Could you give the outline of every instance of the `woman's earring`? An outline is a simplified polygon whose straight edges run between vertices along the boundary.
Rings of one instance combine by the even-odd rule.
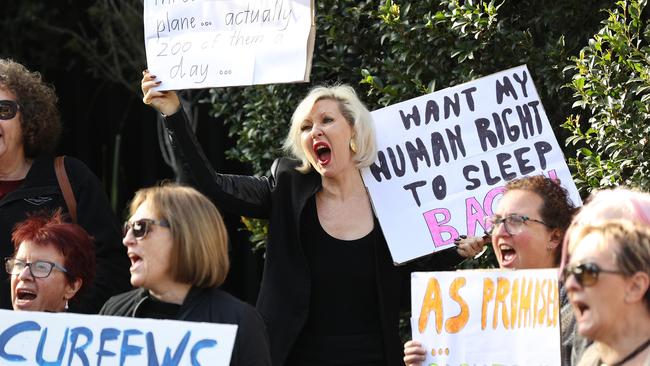
[[[64,310],[67,311],[68,311],[69,307],[68,303],[68,299],[65,300]]]
[[[356,143],[354,139],[351,139],[349,145],[350,145],[350,149],[353,153],[357,153],[357,147]]]

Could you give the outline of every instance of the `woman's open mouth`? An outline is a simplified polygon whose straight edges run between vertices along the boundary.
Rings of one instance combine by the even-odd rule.
[[[585,313],[589,310],[589,306],[583,302],[574,300],[575,301],[571,301],[572,307],[573,305],[574,312],[578,321],[585,316]]]
[[[505,244],[500,244],[499,246],[499,250],[501,254],[501,263],[502,267],[509,267],[513,265],[515,260],[517,256],[516,250],[509,245]]]
[[[16,290],[14,303],[18,308],[28,306],[31,302],[35,300],[38,296],[37,291],[29,289],[23,288],[16,289]]]
[[[128,253],[128,256],[131,262],[130,272],[136,269],[142,262],[142,258],[139,256],[133,253]]]
[[[313,149],[316,155],[318,163],[323,166],[328,164],[331,160],[331,147],[325,142],[320,141],[313,144]]]

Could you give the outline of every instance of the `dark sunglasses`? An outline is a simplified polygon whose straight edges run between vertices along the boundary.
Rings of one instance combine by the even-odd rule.
[[[600,273],[619,274],[623,274],[623,271],[607,270],[603,269],[595,263],[582,263],[575,265],[567,265],[562,272],[562,280],[565,284],[569,277],[569,276],[573,275],[580,286],[585,287],[596,285]]]
[[[20,109],[20,105],[16,101],[10,100],[0,100],[0,120],[8,120],[14,118]]]
[[[142,219],[131,222],[126,221],[123,226],[123,237],[126,237],[127,233],[132,229],[134,237],[137,239],[142,239],[149,233],[151,225],[156,225],[169,228],[170,227],[169,223],[165,220],[161,220],[159,221],[151,219]]]

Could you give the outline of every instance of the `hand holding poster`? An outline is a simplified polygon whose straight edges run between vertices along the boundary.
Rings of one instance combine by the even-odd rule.
[[[182,89],[308,81],[315,35],[314,12],[313,0],[144,0],[144,26],[148,70],[165,82],[160,90],[177,90]]]
[[[214,365],[229,366],[237,329],[236,325],[128,318],[105,316],[0,310],[0,364],[5,365],[110,365],[204,365]]]
[[[541,270],[429,272],[417,272],[412,274],[412,337],[424,345],[427,351],[427,357],[423,365],[446,365],[450,366],[477,365],[550,366],[560,365],[559,296],[557,274],[557,269],[543,269]]]
[[[524,65],[476,80],[403,102],[372,112],[377,131],[378,157],[374,164],[362,171],[363,176],[394,261],[401,263],[453,245],[453,240],[461,234],[483,236],[483,218],[492,214],[497,199],[507,181],[527,175],[542,174],[559,179],[575,204],[580,204],[580,198],[543,108],[529,72]]]

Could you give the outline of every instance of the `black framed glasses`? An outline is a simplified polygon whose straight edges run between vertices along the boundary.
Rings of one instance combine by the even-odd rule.
[[[9,257],[10,258],[5,258],[5,268],[7,273],[11,275],[20,275],[27,266],[31,274],[35,278],[45,278],[49,276],[54,268],[62,272],[67,273],[67,269],[57,263],[41,260],[33,262],[28,262],[21,259]]]
[[[617,274],[622,275],[623,271],[613,270],[606,270],[601,268],[598,264],[590,262],[588,263],[583,263],[571,265],[567,265],[562,272],[562,280],[565,284],[569,276],[573,275],[580,286],[585,287],[592,286],[596,284],[601,273]]]
[[[133,230],[133,234],[136,239],[142,239],[149,233],[151,225],[156,225],[169,228],[170,227],[169,223],[165,220],[158,220],[148,219],[140,219],[132,222],[126,221],[123,226],[123,237],[126,237],[127,233],[132,229]]]
[[[525,215],[511,214],[504,217],[502,217],[499,215],[494,215],[485,217],[484,221],[486,232],[491,235],[498,225],[504,223],[506,232],[510,235],[516,235],[522,232],[525,224],[529,221],[539,223],[544,225],[550,227],[550,226],[541,220],[533,219]]]
[[[0,100],[0,120],[8,120],[14,118],[20,109],[20,105],[16,101],[10,100]]]

